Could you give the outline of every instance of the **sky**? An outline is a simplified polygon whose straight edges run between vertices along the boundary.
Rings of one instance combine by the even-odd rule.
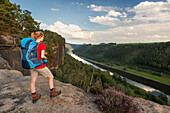
[[[142,0],[10,0],[11,2],[21,6],[21,10],[28,10],[32,12],[32,16],[36,21],[41,22],[40,28],[45,30],[46,29],[51,31],[56,32],[65,38],[67,43],[78,44],[82,44],[86,43],[87,44],[92,43],[90,44],[111,43],[138,43],[161,42],[165,42],[170,41],[170,0],[146,0],[148,1]]]

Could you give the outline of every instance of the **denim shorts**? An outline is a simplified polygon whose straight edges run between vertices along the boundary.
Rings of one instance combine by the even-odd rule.
[[[45,77],[49,77],[51,74],[52,76],[52,74],[48,67],[44,67],[46,68],[38,69],[32,69],[30,70],[31,76],[32,77],[38,77],[38,74],[40,74]]]

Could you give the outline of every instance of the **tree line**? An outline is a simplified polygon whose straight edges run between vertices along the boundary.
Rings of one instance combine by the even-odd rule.
[[[31,32],[39,30],[40,23],[34,20],[35,19],[31,16],[31,12],[27,10],[22,10],[20,7],[20,5],[13,4],[8,0],[1,0],[0,3],[0,26],[1,32],[12,33],[19,32],[19,33],[23,32],[27,34],[25,35],[29,35]]]

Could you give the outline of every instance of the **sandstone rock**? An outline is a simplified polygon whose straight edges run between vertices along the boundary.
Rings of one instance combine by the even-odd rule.
[[[12,70],[2,69],[0,71],[0,80],[4,80],[9,79],[12,77],[22,77],[23,76],[21,72],[16,70]]]
[[[64,56],[65,52],[64,54],[65,50],[65,43],[62,44],[58,46],[53,46],[53,52],[54,50],[53,57],[51,60],[51,61],[49,65],[50,69],[58,69],[58,66],[59,68],[62,64],[63,62],[64,64]]]
[[[4,50],[0,50],[1,57],[5,59],[7,62],[8,60],[8,62],[10,66],[13,70],[17,70],[21,72],[23,73],[21,74],[25,75],[23,76],[30,75],[30,71],[26,69],[22,68],[21,61],[21,56],[20,49],[8,49]]]
[[[14,43],[14,38],[10,36],[8,36],[0,35],[0,41],[1,39],[0,44],[0,45],[5,46],[12,46]]]
[[[10,73],[16,77],[22,77],[23,75],[20,71],[16,70],[10,70]]]
[[[85,91],[70,84],[66,84],[56,80],[54,80],[54,82],[56,90],[61,90],[62,94],[60,96],[50,99],[49,94],[50,93],[48,85],[48,78],[42,77],[44,76],[39,76],[36,85],[36,90],[42,95],[40,100],[38,100],[38,102],[34,104],[32,102],[32,97],[30,91],[30,80],[31,80],[30,76],[18,77],[14,77],[13,73],[8,73],[9,70],[1,70],[0,73],[0,112],[9,113],[21,112],[32,113],[101,113],[96,104],[93,103],[94,99],[94,96],[85,92]]]
[[[135,102],[137,102],[138,103],[140,107],[141,113],[170,113],[170,106],[162,105],[159,104],[151,101],[140,98],[135,98]]]
[[[10,65],[9,64],[4,58],[0,57],[0,69],[11,69]]]

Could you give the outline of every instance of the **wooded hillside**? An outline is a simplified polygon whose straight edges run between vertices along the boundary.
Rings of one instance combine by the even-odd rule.
[[[100,62],[104,62],[109,65],[114,65],[112,64],[120,65],[126,67],[137,68],[141,68],[147,70],[152,70],[159,73],[154,73],[160,75],[161,77],[161,73],[165,73],[168,75],[170,75],[170,42],[162,42],[162,43],[142,44],[119,44],[111,43],[107,44],[91,45],[92,44],[84,45],[80,46],[73,51],[75,53],[86,57]]]

